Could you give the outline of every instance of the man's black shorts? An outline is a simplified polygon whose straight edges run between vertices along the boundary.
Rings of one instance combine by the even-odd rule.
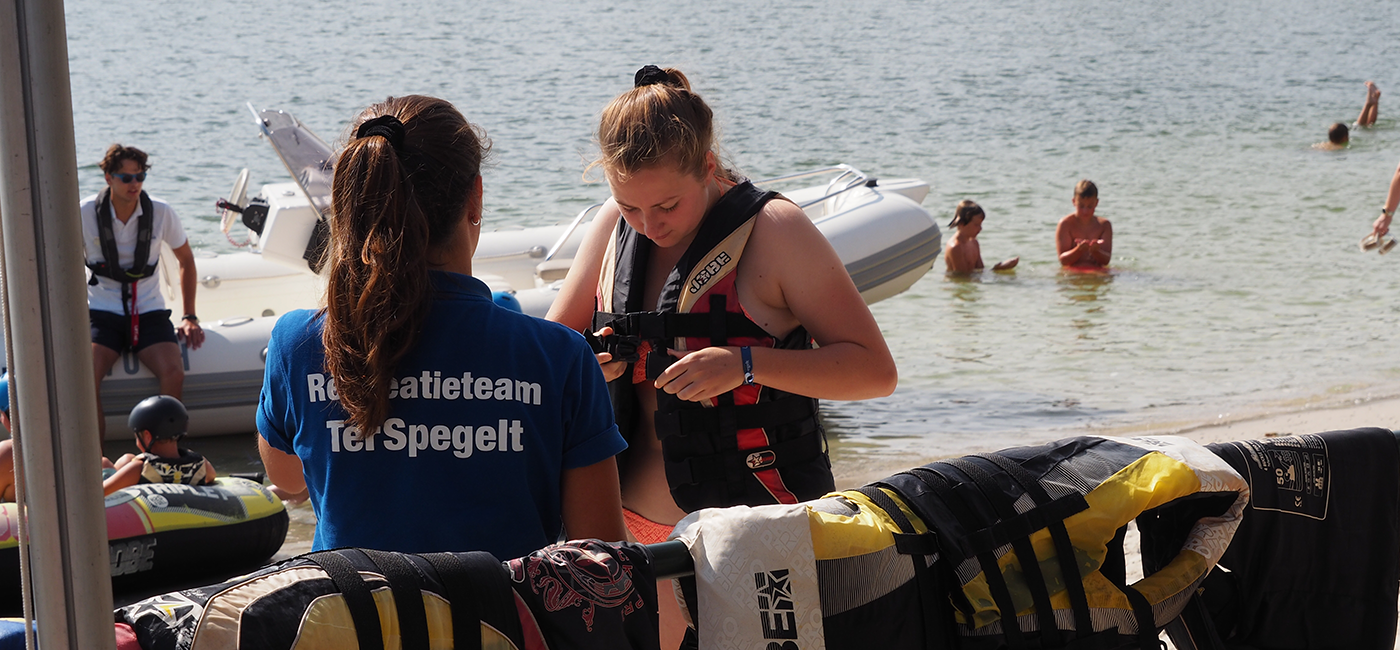
[[[99,344],[118,352],[128,349],[133,349],[130,343],[130,318],[124,315],[100,310],[89,310],[92,342]],[[174,327],[170,320],[172,310],[159,310],[142,313],[139,317],[139,340],[133,351],[139,352],[152,345],[164,342],[179,343]]]

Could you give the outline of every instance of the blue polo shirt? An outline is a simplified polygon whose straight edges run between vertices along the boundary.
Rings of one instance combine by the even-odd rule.
[[[413,553],[486,550],[503,559],[522,556],[557,540],[561,534],[561,477],[564,470],[588,466],[613,456],[627,447],[615,424],[606,385],[591,349],[579,334],[560,325],[495,306],[487,286],[470,276],[433,271],[434,296],[424,328],[413,350],[397,365],[390,386],[391,414],[373,437],[365,438],[345,421],[332,378],[324,369],[323,316],[311,310],[292,311],[280,317],[271,335],[257,420],[258,431],[272,447],[300,457],[317,521],[315,550],[352,546]]]

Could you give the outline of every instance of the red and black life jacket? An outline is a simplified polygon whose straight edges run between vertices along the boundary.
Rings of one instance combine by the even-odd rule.
[[[124,269],[120,267],[118,250],[113,225],[114,217],[109,188],[102,191],[98,196],[95,215],[103,261],[85,264],[93,272],[88,285],[97,285],[99,275],[120,282],[124,314],[130,318],[130,343],[134,348],[139,340],[139,313],[136,306],[137,294],[136,283],[155,274],[157,264],[149,261],[153,232],[154,209],[152,201],[144,190],[140,192],[139,199],[141,213],[138,217],[138,231],[132,269]]]
[[[656,431],[661,442],[668,484],[676,505],[688,512],[708,507],[793,503],[817,498],[834,489],[823,429],[818,419],[816,399],[750,383],[704,403],[685,401],[664,391],[657,391]],[[746,181],[728,190],[706,214],[695,237],[666,280],[656,303],[649,311],[642,305],[647,266],[654,244],[621,220],[601,274],[593,330],[611,326],[617,335],[651,351],[635,363],[644,365],[646,379],[655,380],[674,360],[666,350],[688,351],[714,346],[742,346],[810,350],[813,340],[801,325],[781,340],[774,337],[748,318],[738,300],[734,274],[758,213],[778,193],[761,191]],[[619,428],[630,438],[638,415],[631,370],[609,384]]]

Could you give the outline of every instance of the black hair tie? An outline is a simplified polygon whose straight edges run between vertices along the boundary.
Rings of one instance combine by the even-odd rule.
[[[387,139],[391,146],[397,151],[402,147],[405,132],[403,123],[392,115],[382,115],[362,123],[356,131],[357,138],[364,138],[374,136],[381,136]]]
[[[641,87],[656,84],[670,84],[671,78],[669,74],[657,66],[653,65],[646,65],[636,72],[634,78],[634,87]]]

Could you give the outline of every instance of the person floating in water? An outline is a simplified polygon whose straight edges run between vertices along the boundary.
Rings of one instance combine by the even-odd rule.
[[[1331,125],[1328,131],[1328,141],[1316,144],[1313,148],[1325,150],[1336,150],[1345,149],[1349,143],[1349,129],[1347,125],[1339,122]]]
[[[956,228],[945,249],[945,262],[948,273],[959,274],[971,273],[985,268],[980,253],[980,245],[976,238],[980,232],[986,214],[979,205],[970,200],[963,200],[956,206],[954,218],[949,224],[949,228]],[[1015,267],[1019,261],[1019,257],[1014,257],[992,266],[993,271],[1009,270]]]
[[[115,462],[115,472],[103,481],[104,495],[109,495],[119,489],[143,483],[178,483],[190,485],[207,485],[214,482],[216,475],[212,464],[200,454],[178,446],[178,441],[187,434],[189,417],[186,409],[178,399],[166,394],[148,398],[137,404],[131,412],[128,421],[133,431],[137,448],[141,454],[125,454]]]
[[[1378,116],[1378,109],[1381,92],[1373,81],[1366,81],[1365,85],[1367,89],[1367,96],[1364,104],[1356,123],[1357,127],[1370,127],[1374,125]]]
[[[1105,268],[1111,259],[1113,236],[1111,222],[1094,215],[1098,202],[1097,187],[1086,178],[1076,185],[1072,201],[1076,211],[1061,218],[1056,230],[1056,242],[1059,261],[1063,267],[1080,267]]]
[[[1378,116],[1379,101],[1381,92],[1372,80],[1365,82],[1367,89],[1367,96],[1360,113],[1354,125],[1356,127],[1370,127],[1374,125]],[[1331,125],[1328,131],[1328,141],[1313,146],[1316,148],[1326,150],[1336,150],[1345,149],[1349,144],[1350,128],[1346,124],[1338,122]]]

